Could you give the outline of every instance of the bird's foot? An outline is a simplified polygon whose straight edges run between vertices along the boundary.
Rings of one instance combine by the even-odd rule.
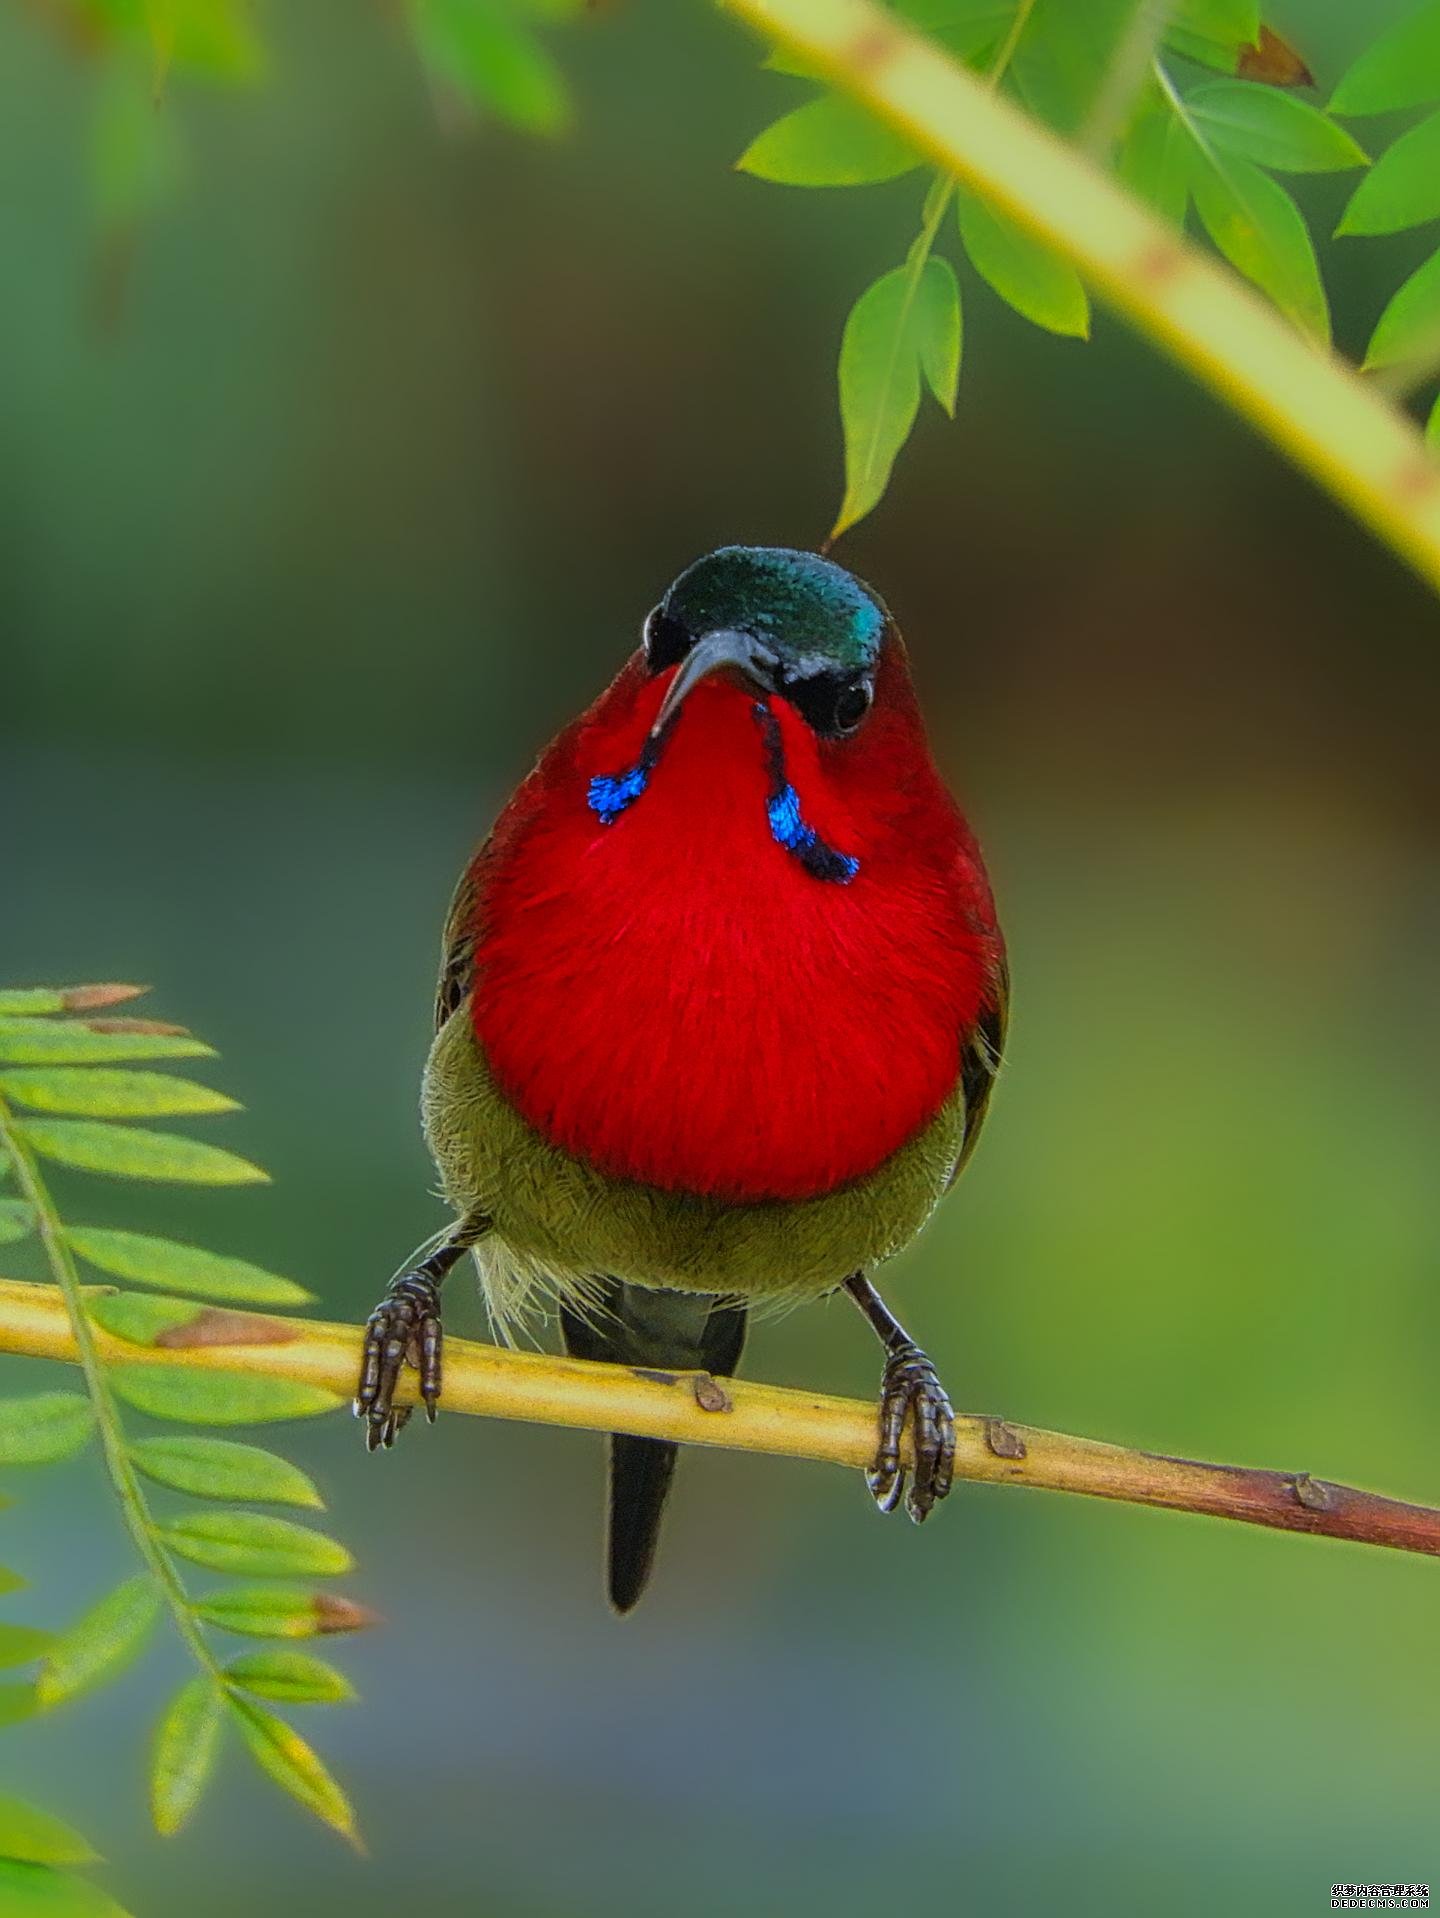
[[[866,1473],[867,1486],[882,1513],[894,1512],[905,1491],[906,1471],[900,1457],[901,1434],[908,1418],[912,1422],[915,1458],[914,1480],[904,1504],[913,1521],[920,1524],[949,1492],[953,1482],[956,1437],[953,1411],[933,1364],[919,1347],[906,1338],[890,1347],[882,1378],[879,1414],[879,1442],[874,1465]]]
[[[441,1389],[443,1335],[438,1280],[422,1270],[407,1272],[397,1279],[366,1322],[360,1374],[353,1408],[356,1417],[366,1421],[366,1450],[388,1449],[411,1416],[412,1407],[394,1405],[394,1394],[406,1360],[419,1370],[419,1394],[428,1420],[433,1424]]]

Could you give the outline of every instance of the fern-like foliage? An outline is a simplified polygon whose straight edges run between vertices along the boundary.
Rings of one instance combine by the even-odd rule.
[[[215,1434],[136,1434],[126,1409],[169,1422],[227,1427],[319,1415],[341,1405],[335,1394],[309,1384],[225,1371],[224,1348],[284,1337],[284,1321],[268,1316],[310,1297],[289,1279],[196,1246],[63,1217],[49,1186],[49,1166],[124,1179],[221,1186],[264,1181],[252,1162],[201,1140],[133,1121],[216,1115],[236,1108],[229,1097],[156,1065],[214,1056],[183,1028],[111,1013],[138,989],[107,985],[0,993],[0,1240],[17,1260],[30,1248],[37,1272],[60,1290],[72,1322],[85,1388],[0,1400],[0,1466],[32,1466],[66,1458],[97,1441],[138,1560],[136,1572],[54,1636],[0,1624],[0,1664],[34,1673],[0,1688],[0,1723],[59,1708],[117,1675],[140,1653],[163,1618],[193,1657],[195,1672],[165,1710],[153,1739],[149,1768],[150,1812],[160,1833],[178,1831],[203,1793],[228,1729],[290,1795],[347,1838],[356,1834],[352,1806],[317,1754],[272,1706],[343,1702],[354,1695],[343,1674],[295,1642],[369,1623],[363,1608],[309,1584],[351,1569],[346,1548],[314,1527],[246,1504],[317,1510],[323,1502],[310,1477],[277,1453]],[[0,1886],[5,1910],[49,1909],[46,1878],[85,1861],[89,1848],[40,1812],[0,1801]],[[220,1648],[217,1632],[282,1642],[234,1655]],[[172,1350],[184,1365],[125,1358],[126,1349]],[[84,1266],[147,1291],[81,1282]],[[188,1565],[223,1575],[224,1582],[194,1591]],[[0,1573],[0,1591],[20,1582]]]
[[[1312,83],[1301,57],[1259,18],[1255,0],[954,0],[893,0],[893,8],[1034,118],[1113,165],[1127,186],[1181,228],[1193,210],[1212,244],[1303,330],[1328,341],[1328,306],[1309,229],[1292,196],[1274,176],[1343,170],[1366,165],[1366,153],[1341,126],[1294,91]],[[846,454],[845,487],[832,538],[877,506],[915,421],[924,384],[948,414],[954,410],[962,331],[961,286],[952,266],[934,253],[952,200],[961,248],[976,276],[1025,320],[1056,335],[1084,339],[1090,330],[1088,297],[1073,268],[991,206],[941,175],[928,184],[918,232],[901,266],[884,274],[858,297],[845,326],[839,361],[839,393]],[[768,181],[807,187],[866,185],[899,177],[923,165],[905,140],[829,90],[794,108],[756,137],[737,164]],[[766,65],[803,76],[795,61],[772,56]]]

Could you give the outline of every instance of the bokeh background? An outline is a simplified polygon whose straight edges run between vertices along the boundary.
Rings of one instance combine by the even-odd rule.
[[[102,301],[85,151],[95,75],[22,6],[0,8],[0,974],[14,983],[132,975],[223,1048],[222,1083],[248,1106],[224,1136],[274,1171],[266,1192],[115,1197],[105,1217],[202,1237],[310,1284],[326,1316],[361,1316],[402,1254],[440,1221],[414,1113],[440,919],[465,852],[542,741],[609,678],[667,578],[714,543],[817,541],[838,494],[832,364],[847,303],[909,240],[915,184],[831,196],[774,189],[729,171],[736,152],[796,91],[708,8],[626,0],[556,38],[579,104],[567,138],[448,137],[386,7],[267,8],[274,69],[254,92],[174,96],[190,159],[185,192],[141,234],[123,302]],[[1089,348],[1033,334],[970,282],[960,421],[925,418],[885,505],[840,552],[889,596],[907,628],[939,755],[983,830],[1014,953],[1014,1051],[983,1149],[957,1197],[889,1284],[965,1405],[1156,1449],[1280,1466],[1440,1500],[1436,714],[1440,688],[1434,600],[1210,400],[1102,315]],[[1419,1559],[1015,1490],[964,1488],[925,1533],[875,1518],[859,1482],[818,1466],[711,1454],[687,1457],[653,1593],[624,1623],[600,1599],[600,1441],[455,1418],[374,1462],[339,1417],[275,1434],[321,1479],[384,1629],[335,1648],[365,1699],[306,1726],[356,1796],[371,1856],[356,1860],[232,1754],[192,1829],[162,1844],[143,1820],[143,1732],[183,1665],[159,1647],[121,1683],[0,1746],[0,1779],[71,1816],[107,1853],[106,1884],[142,1918],[247,1913],[721,1914],[743,1909],[1316,1913],[1334,1881],[1436,1879],[1437,1569]],[[14,1480],[2,1554],[34,1577],[13,1616],[69,1617],[129,1568],[117,1519],[90,1459]],[[859,1317],[833,1306],[760,1330],[752,1375],[868,1393],[877,1355]],[[1325,252],[1342,343],[1360,346],[1408,245],[1352,240]],[[1399,6],[1296,0],[1277,15],[1326,82]],[[1328,226],[1345,182],[1308,189]],[[462,1279],[450,1324],[482,1329]]]

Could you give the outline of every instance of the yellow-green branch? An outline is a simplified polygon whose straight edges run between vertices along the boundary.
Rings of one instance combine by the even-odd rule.
[[[1210,387],[1440,590],[1440,462],[1429,453],[1418,430],[1395,406],[1338,358],[1306,340],[1233,273],[1191,246],[1088,159],[990,90],[987,84],[870,0],[721,0],[722,4],[863,104],[935,162],[1071,261],[1096,293]]]
[[[445,1346],[445,1411],[636,1435],[863,1467],[875,1446],[875,1410],[871,1404],[700,1374],[665,1374],[515,1351],[450,1338]],[[1205,1514],[1279,1529],[1308,1532],[1440,1557],[1440,1512],[1297,1474],[1198,1463],[1050,1432],[993,1417],[966,1415],[958,1418],[957,1476],[965,1480],[1026,1486]],[[356,1327],[198,1307],[179,1344],[146,1346],[127,1343],[95,1327],[94,1340],[101,1359],[248,1373],[308,1382],[348,1399],[358,1368],[361,1333]],[[0,1281],[0,1351],[76,1362],[79,1356],[64,1302],[50,1286]]]

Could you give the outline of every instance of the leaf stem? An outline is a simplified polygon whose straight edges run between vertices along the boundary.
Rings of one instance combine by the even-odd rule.
[[[1194,248],[1085,156],[1050,133],[873,0],[722,0],[722,4],[907,138],[932,161],[1072,263],[1099,295],[1214,392],[1440,591],[1440,468],[1414,424],[1331,353],[1305,338],[1235,274]]]
[[[31,1151],[5,1099],[0,1096],[0,1144],[14,1165],[17,1188],[33,1210],[38,1235],[68,1320],[74,1348],[96,1416],[107,1471],[127,1529],[143,1563],[155,1579],[181,1637],[204,1671],[219,1684],[224,1682],[217,1661],[191,1609],[189,1599],[175,1564],[161,1541],[127,1447],[119,1409],[109,1383],[93,1325],[86,1310],[81,1282],[57,1211]]]

